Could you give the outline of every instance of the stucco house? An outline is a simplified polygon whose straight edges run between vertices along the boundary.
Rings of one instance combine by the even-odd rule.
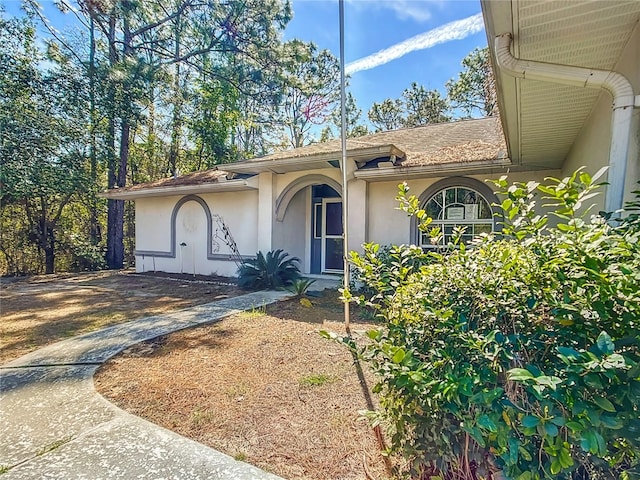
[[[428,244],[418,231],[415,222],[396,208],[397,185],[405,180],[447,234],[456,225],[467,225],[469,234],[496,229],[490,205],[497,200],[485,180],[508,173],[512,182],[566,176],[582,165],[592,172],[609,164],[607,194],[598,200],[600,209],[614,210],[630,199],[640,177],[640,108],[640,53],[640,1],[550,2],[483,0],[482,7],[496,78],[501,117],[470,120],[378,133],[348,140],[346,169],[348,181],[349,250],[358,250],[363,242]],[[342,267],[341,143],[337,140],[225,165],[217,169],[106,192],[104,197],[135,201],[136,223],[136,269],[209,274],[234,275],[237,269],[224,236],[227,227],[241,255],[250,256],[278,248],[300,258],[304,274],[340,272]]]

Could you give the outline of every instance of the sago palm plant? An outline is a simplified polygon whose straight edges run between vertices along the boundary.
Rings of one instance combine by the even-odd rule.
[[[256,258],[247,261],[241,265],[238,271],[238,283],[241,288],[250,289],[259,289],[264,288],[275,289],[288,286],[300,277],[300,271],[298,266],[299,260],[297,257],[291,257],[281,249],[268,252],[265,256],[262,252],[258,252]]]

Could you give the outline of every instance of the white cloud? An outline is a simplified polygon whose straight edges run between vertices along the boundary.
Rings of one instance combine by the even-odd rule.
[[[368,10],[372,8],[380,10],[385,9],[393,11],[398,19],[403,20],[409,20],[417,22],[424,22],[432,18],[431,7],[436,3],[442,0],[350,0],[349,3],[359,10]]]
[[[347,74],[352,74],[359,71],[371,69],[390,62],[411,52],[430,48],[436,45],[454,40],[459,40],[483,30],[484,26],[482,14],[480,13],[464,19],[451,22],[431,30],[423,33],[379,51],[373,54],[351,62],[346,65],[345,70]]]

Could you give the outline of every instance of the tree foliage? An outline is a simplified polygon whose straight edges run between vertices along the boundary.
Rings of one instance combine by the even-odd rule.
[[[86,139],[83,128],[85,121],[83,114],[84,100],[82,82],[62,65],[56,64],[44,71],[37,65],[45,59],[35,46],[34,25],[28,20],[0,20],[0,69],[3,73],[3,80],[0,84],[0,159],[1,163],[0,180],[2,187],[0,197],[1,207],[15,213],[19,211],[26,217],[21,224],[25,231],[14,231],[13,235],[25,235],[44,255],[45,273],[54,272],[58,222],[72,198],[86,190],[88,185]],[[8,233],[4,239],[10,243],[20,244],[18,240],[10,241]]]
[[[31,142],[12,142],[24,152],[19,163],[16,151],[8,155],[10,135],[4,139],[3,164],[31,170],[44,179],[47,165],[61,169],[78,165],[86,177],[81,187],[73,173],[51,185],[63,190],[73,184],[74,194],[67,201],[86,223],[73,227],[73,243],[66,240],[53,248],[62,254],[67,245],[90,245],[94,252],[106,249],[108,266],[119,267],[132,259],[132,214],[122,201],[97,199],[97,192],[214,166],[219,163],[269,153],[280,141],[279,133],[289,124],[303,143],[310,141],[309,126],[326,115],[335,99],[336,61],[329,53],[307,43],[297,42],[295,47],[282,42],[280,34],[292,15],[289,2],[253,0],[224,2],[184,0],[166,2],[63,0],[55,3],[63,12],[75,17],[76,30],[62,31],[55,29],[37,0],[26,0],[29,31],[18,31],[19,20],[3,20],[3,58],[16,62],[2,72],[4,92],[9,107],[19,108],[19,86],[37,117],[32,123],[25,121],[29,108],[13,116],[5,109],[3,132],[7,129]],[[10,78],[18,68],[31,68],[30,85],[17,84]],[[4,259],[16,257],[19,242],[4,242]],[[299,99],[300,115],[291,117],[294,99]],[[58,162],[46,164],[36,147]],[[64,139],[69,151],[52,153]],[[315,109],[326,101],[327,112]],[[5,202],[14,194],[5,189]],[[46,42],[46,53],[36,46]],[[18,170],[3,168],[7,175]],[[5,226],[13,220],[5,215]],[[62,209],[61,222],[67,209]]]
[[[394,130],[400,128],[404,125],[403,108],[403,102],[399,99],[386,99],[380,103],[374,103],[368,113],[368,118],[378,132],[379,131]]]
[[[369,133],[367,126],[361,120],[362,114],[362,110],[358,107],[357,102],[352,92],[347,91],[345,102],[345,117],[346,137],[351,138],[360,137]],[[321,134],[320,142],[335,138],[339,138],[342,128],[341,105],[337,104],[330,116],[330,123],[326,125]]]
[[[312,43],[306,43],[299,40],[293,40],[283,45],[284,70],[282,74],[283,90],[283,99],[281,113],[281,123],[285,130],[288,143],[287,147],[297,148],[310,143],[310,130],[313,125],[319,125],[326,122],[339,97],[339,61],[327,50],[318,50],[316,45]]]
[[[456,80],[450,79],[446,85],[448,96],[453,106],[464,111],[467,116],[471,116],[475,113],[484,116],[494,116],[497,112],[497,97],[494,77],[489,55],[489,51],[487,47],[475,49],[464,58],[462,62],[463,69]]]
[[[416,127],[425,125],[450,121],[451,117],[447,114],[449,106],[448,101],[436,90],[429,90],[413,81],[410,87],[404,90],[400,99],[387,99],[380,103],[374,103],[368,113],[369,119],[377,131],[382,131],[391,129]]]

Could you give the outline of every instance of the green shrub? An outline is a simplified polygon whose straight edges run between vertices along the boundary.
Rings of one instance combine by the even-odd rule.
[[[315,279],[305,279],[301,278],[293,281],[291,285],[285,289],[294,294],[298,297],[301,297],[305,296],[309,289],[316,281]]]
[[[299,259],[295,257],[291,257],[280,249],[268,252],[265,256],[261,251],[257,253],[256,259],[252,259],[247,261],[241,265],[238,271],[238,283],[241,288],[250,289],[258,289],[267,288],[272,289],[281,288],[290,285],[300,277],[300,271],[298,265]]]
[[[588,218],[584,203],[596,193],[595,179],[579,171],[564,180],[550,179],[546,186],[535,183],[508,185],[505,177],[495,182],[503,199],[504,223],[501,235],[483,235],[467,245],[458,242],[443,252],[428,252],[430,260],[413,269],[406,264],[422,254],[412,246],[395,247],[394,259],[389,269],[379,269],[378,246],[367,244],[362,255],[351,253],[351,261],[360,271],[361,279],[377,293],[369,299],[344,291],[344,299],[375,306],[386,327],[368,332],[371,343],[358,347],[350,337],[342,339],[372,366],[379,379],[374,391],[380,393],[382,409],[376,419],[390,429],[392,450],[411,460],[411,474],[418,478],[465,479],[496,478],[496,471],[511,479],[640,479],[640,226],[637,218],[611,226],[599,216]],[[417,216],[426,230],[430,222],[404,184],[398,193],[402,209]],[[540,194],[554,209],[557,226],[547,227],[548,216],[536,214],[533,205]]]
[[[367,300],[371,306],[376,305],[397,287],[398,275],[404,278],[411,273],[415,272],[423,265],[429,262],[430,258],[420,247],[401,245],[403,246],[370,244],[370,248],[365,251],[367,259],[366,265],[360,265],[356,268],[351,268],[350,292],[356,292]]]

